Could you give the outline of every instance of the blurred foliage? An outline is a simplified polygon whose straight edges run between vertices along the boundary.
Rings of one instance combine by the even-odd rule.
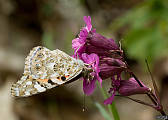
[[[44,32],[43,36],[42,37],[42,41],[44,46],[50,49],[54,49],[54,43],[53,36],[51,32]]]
[[[135,59],[141,63],[145,63],[144,60],[147,59],[151,64],[158,57],[160,57],[166,55],[168,51],[168,1],[166,0],[147,0],[130,10],[125,14],[118,18],[111,24],[110,28],[114,31],[119,31],[124,29],[123,36],[124,36],[122,42],[123,48],[125,48],[127,53],[130,58]]]
[[[99,110],[102,115],[105,119],[106,120],[113,120],[113,119],[109,114],[104,108],[102,105],[96,102],[95,104],[96,106]]]
[[[64,40],[66,44],[65,43],[64,49],[70,56],[72,53],[71,54],[72,50],[72,40],[76,37],[74,36],[76,35],[72,34],[72,30],[70,30],[67,28],[68,29],[65,34],[65,40]]]
[[[42,6],[42,11],[44,14],[44,15],[48,17],[52,15],[54,11],[54,7],[53,4],[54,6],[53,1],[49,1],[51,2],[45,2]]]

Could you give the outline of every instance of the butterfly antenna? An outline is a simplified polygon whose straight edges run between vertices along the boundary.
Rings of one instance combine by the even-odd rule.
[[[82,111],[85,112],[86,111],[85,98],[85,94],[83,94],[83,107]]]

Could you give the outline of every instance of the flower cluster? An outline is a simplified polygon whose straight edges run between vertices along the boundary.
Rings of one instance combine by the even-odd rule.
[[[125,96],[136,94],[142,94],[148,92],[149,90],[150,89],[145,86],[141,88],[134,78],[130,78],[129,80],[122,80],[121,78],[121,74],[123,71],[127,72],[127,66],[124,60],[123,56],[123,52],[113,39],[109,39],[96,32],[96,30],[92,28],[91,20],[90,16],[84,16],[84,19],[86,26],[81,29],[79,34],[78,37],[73,40],[72,41],[72,48],[74,49],[74,53],[73,57],[83,60],[87,65],[88,63],[93,70],[94,71],[90,74],[94,77],[90,79],[86,78],[83,78],[83,89],[85,94],[89,95],[93,93],[95,87],[95,83],[97,79],[101,85],[102,83],[102,79],[112,78],[112,87],[109,92],[109,93],[113,94],[108,99],[104,101],[104,104],[111,104],[113,100],[116,93],[117,92],[122,95]]]

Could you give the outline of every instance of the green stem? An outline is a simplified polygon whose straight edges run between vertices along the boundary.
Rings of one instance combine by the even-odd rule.
[[[120,119],[117,109],[115,105],[115,104],[114,100],[113,103],[109,105],[108,104],[108,109],[111,114],[112,112],[112,114],[114,118],[114,120],[120,120]],[[109,97],[105,90],[104,90],[102,86],[101,88],[98,82],[97,83],[98,87],[99,87],[104,98],[105,99],[107,99]]]

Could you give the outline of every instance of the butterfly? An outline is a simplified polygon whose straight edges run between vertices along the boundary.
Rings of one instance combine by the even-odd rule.
[[[69,82],[79,78],[82,76],[83,72],[88,73],[85,71],[89,70],[85,67],[87,66],[82,60],[76,59],[70,56],[64,52],[58,49],[52,51],[44,47],[40,46],[33,48],[25,60],[25,64],[24,71],[23,75],[19,81],[12,85],[11,90],[11,94],[12,96],[21,97],[25,97],[44,92],[48,89],[54,88],[55,87]]]

